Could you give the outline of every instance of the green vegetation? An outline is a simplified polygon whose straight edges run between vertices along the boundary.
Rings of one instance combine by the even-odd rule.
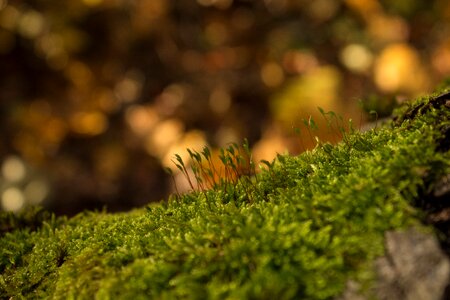
[[[193,178],[187,170],[188,164],[175,157],[176,166],[189,178],[193,192],[181,195],[175,194],[167,201],[126,213],[86,212],[70,219],[54,217],[37,210],[18,216],[3,214],[0,219],[2,234],[0,241],[0,298],[107,299],[177,299],[329,299],[341,293],[350,277],[368,288],[374,275],[371,267],[374,259],[383,254],[383,235],[386,230],[420,224],[421,213],[411,205],[431,179],[450,171],[450,156],[448,150],[440,147],[446,128],[450,125],[450,112],[442,98],[424,97],[398,110],[399,116],[391,123],[364,133],[352,130],[347,134],[335,114],[322,112],[332,130],[343,137],[343,141],[336,146],[319,142],[315,149],[297,156],[279,155],[274,162],[261,162],[261,172],[257,174],[247,144],[242,147],[232,145],[221,152],[222,167],[212,165],[208,148],[200,152],[191,151]],[[315,123],[308,121],[310,131]]]

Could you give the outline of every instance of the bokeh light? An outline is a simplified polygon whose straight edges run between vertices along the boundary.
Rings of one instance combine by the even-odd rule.
[[[406,44],[400,43],[402,44],[393,44],[383,49],[375,64],[374,72],[375,82],[380,89],[385,92],[401,92],[416,93],[427,89],[429,80],[423,65],[416,50]]]
[[[11,187],[3,191],[1,197],[2,206],[4,210],[9,211],[16,212],[18,211],[24,206],[25,202],[24,196],[21,190],[15,187]]]
[[[23,180],[26,174],[26,169],[24,164],[18,157],[14,156],[10,156],[5,159],[2,165],[2,174],[4,179],[11,182],[17,182]]]
[[[186,158],[186,148],[201,148],[208,144],[214,153],[231,142],[241,143],[247,137],[256,159],[270,160],[284,151],[294,154],[313,148],[316,142],[304,132],[303,119],[314,118],[320,129],[313,133],[322,141],[338,142],[339,138],[329,130],[317,107],[356,121],[357,129],[369,120],[366,111],[377,110],[380,116],[387,116],[398,102],[429,92],[450,74],[450,3],[446,1],[327,0],[305,1],[272,0],[258,1],[214,0],[180,1],[150,0],[122,1],[98,0],[36,1],[32,2],[0,0],[0,123],[1,209],[17,211],[30,205],[41,204],[58,213],[73,214],[84,209],[100,209],[105,206],[112,210],[124,210],[165,198],[174,189],[164,171],[165,167],[173,168],[171,161],[175,152]]]
[[[50,194],[50,187],[48,181],[43,174],[29,166],[27,164],[22,158],[16,155],[10,155],[5,158],[1,164],[0,189],[0,201],[2,209],[8,211],[17,212],[27,206],[32,205],[44,204]]]
[[[341,51],[340,55],[342,63],[350,70],[357,73],[367,73],[370,69],[373,62],[373,55],[367,48],[362,45],[354,44],[349,44]]]
[[[29,204],[34,205],[42,204],[45,199],[49,196],[49,187],[47,183],[45,181],[41,180],[33,180],[26,185],[23,192],[24,194],[25,199],[27,199]]]

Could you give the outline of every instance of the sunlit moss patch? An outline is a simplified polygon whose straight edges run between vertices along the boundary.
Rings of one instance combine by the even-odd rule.
[[[176,167],[190,178],[192,193],[175,194],[166,201],[126,213],[87,212],[70,219],[57,218],[41,213],[31,213],[19,216],[2,214],[0,220],[0,298],[112,299],[328,299],[341,294],[349,278],[360,282],[362,287],[369,288],[374,275],[372,269],[373,260],[384,253],[384,231],[419,224],[421,213],[412,206],[432,174],[444,174],[450,170],[449,151],[436,151],[443,140],[443,128],[448,128],[450,112],[444,100],[434,97],[424,97],[399,110],[395,121],[364,133],[356,131],[349,133],[341,132],[344,141],[335,146],[319,141],[315,149],[296,156],[280,155],[272,162],[263,161],[259,165],[261,172],[256,172],[248,146],[232,145],[221,152],[222,167],[209,165],[210,154],[206,148],[201,152],[190,151],[192,173],[187,172],[184,160],[175,158]]]

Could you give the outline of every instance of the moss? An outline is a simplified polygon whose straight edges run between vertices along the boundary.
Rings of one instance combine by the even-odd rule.
[[[70,219],[47,217],[36,223],[12,221],[11,216],[2,215],[2,236],[0,240],[0,298],[109,299],[177,299],[328,299],[340,294],[350,277],[368,287],[373,277],[372,266],[374,259],[384,253],[384,231],[420,223],[422,213],[412,206],[431,174],[443,174],[450,171],[449,151],[437,151],[444,140],[445,130],[450,124],[450,113],[442,99],[435,96],[422,98],[399,110],[395,121],[375,130],[344,134],[344,141],[335,146],[320,142],[315,149],[298,156],[281,155],[256,176],[233,177],[228,175],[208,190],[197,190],[185,195],[174,195],[167,201],[125,213],[87,212]],[[240,155],[232,147],[222,153],[225,171],[237,171]],[[195,152],[193,156],[201,167],[199,156]],[[195,174],[210,174],[206,169]]]

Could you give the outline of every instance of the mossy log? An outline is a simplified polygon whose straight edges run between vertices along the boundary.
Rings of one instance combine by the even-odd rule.
[[[86,212],[71,218],[57,217],[36,208],[18,215],[0,214],[0,299],[226,299],[328,299],[338,297],[385,297],[379,290],[377,266],[384,255],[393,249],[387,242],[388,232],[398,232],[414,226],[416,230],[440,237],[442,247],[448,247],[448,202],[448,185],[445,180],[450,172],[449,136],[450,128],[449,94],[436,93],[404,105],[397,111],[393,121],[365,132],[341,132],[343,139],[337,146],[318,141],[316,148],[298,156],[280,155],[272,162],[261,163],[261,172],[225,178],[208,190],[200,189],[181,195],[174,195],[167,200],[125,213]],[[230,172],[238,170],[232,163],[241,157],[230,149],[226,155],[236,155],[235,160],[223,159]],[[359,289],[349,293],[348,286],[352,281]],[[433,219],[440,225],[438,232],[431,225]],[[442,297],[442,290],[432,297]]]

